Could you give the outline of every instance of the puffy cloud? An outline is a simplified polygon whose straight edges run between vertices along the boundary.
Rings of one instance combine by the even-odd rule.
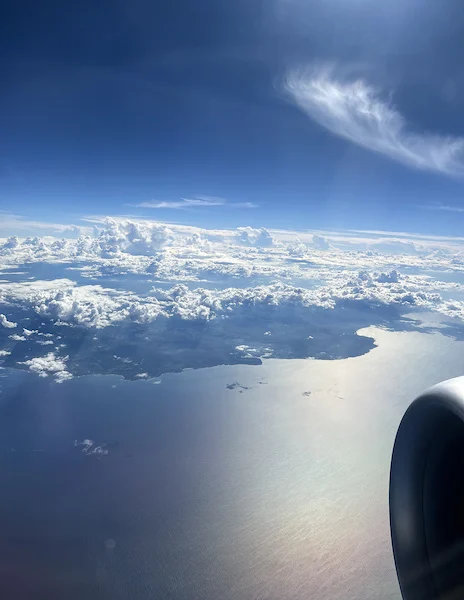
[[[38,330],[30,330],[26,328],[23,328],[23,334],[28,337],[34,335],[32,334],[38,333]]]
[[[301,357],[339,358],[361,354],[373,348],[373,340],[355,335],[358,329],[373,324],[390,325],[401,320],[401,316],[411,310],[437,310],[449,316],[464,317],[464,302],[444,301],[432,278],[400,274],[396,271],[362,270],[355,273],[346,269],[332,272],[332,278],[310,288],[280,282],[256,286],[219,288],[192,288],[182,283],[168,288],[155,287],[148,295],[96,286],[78,286],[70,280],[40,281],[0,285],[0,299],[40,330],[23,349],[29,353],[34,343],[39,351],[42,341],[52,342],[46,328],[64,324],[55,339],[68,348],[66,357],[58,357],[57,350],[33,359],[25,356],[21,364],[42,376],[51,375],[58,381],[80,374],[108,372],[136,378],[142,373],[152,376],[189,367],[198,367],[241,362],[256,364],[266,357]],[[5,358],[8,366],[14,366],[22,349],[21,345],[15,347],[15,360]]]
[[[51,352],[46,355],[41,357],[37,357],[18,363],[28,367],[29,370],[37,374],[41,377],[46,377],[50,375],[54,376],[55,380],[59,383],[71,378],[73,376],[67,371],[66,362],[69,357],[57,357],[54,352]]]
[[[386,236],[368,239],[389,252],[369,251],[366,238],[351,235],[364,250],[353,250],[353,245],[340,248],[335,234],[271,231],[263,229],[213,230],[112,218],[99,223],[95,235],[71,239],[31,238],[2,250],[3,278],[0,284],[0,304],[10,323],[17,322],[24,333],[7,338],[11,328],[0,327],[7,344],[28,339],[26,344],[16,344],[11,358],[5,355],[4,364],[12,367],[19,360],[30,361],[31,350],[40,355],[53,345],[56,360],[62,344],[69,356],[68,368],[52,375],[58,380],[88,372],[113,372],[134,378],[142,372],[152,377],[166,371],[240,361],[255,363],[262,357],[342,357],[370,350],[373,342],[359,341],[354,334],[358,328],[372,324],[387,325],[407,311],[434,310],[448,316],[464,319],[463,286],[447,278],[464,271],[461,245],[411,252],[411,239]],[[401,241],[396,254],[388,244]],[[25,278],[18,282],[19,266]]]
[[[338,288],[331,291],[338,301],[347,300],[363,303],[376,304],[381,304],[389,306],[415,307],[441,311],[447,314],[440,294],[434,291],[428,291],[426,285],[418,284],[418,280],[412,277],[399,278],[398,273],[394,269],[389,273],[369,273],[363,270],[356,276],[350,279]]]
[[[155,297],[140,297],[130,292],[103,287],[98,285],[78,286],[72,281],[65,279],[61,280],[28,282],[17,284],[0,285],[0,302],[23,308],[28,308],[38,315],[51,318],[58,324],[66,324],[100,328],[122,321],[127,320],[141,323],[151,321],[163,314],[163,307]],[[19,341],[25,341],[25,336],[14,335],[9,338]]]
[[[163,314],[163,310],[156,298],[143,299],[129,293],[120,292],[99,286],[74,287],[56,293],[50,292],[36,298],[33,307],[38,314],[50,317],[60,322],[68,323],[97,328],[105,327],[120,321],[129,320],[143,323],[151,320]]]
[[[92,238],[83,236],[78,239],[77,246],[77,254],[92,254],[100,256],[109,256],[123,252],[132,255],[151,255],[157,252],[170,241],[171,234],[170,230],[164,225],[149,222],[145,223],[144,222],[128,220],[124,221],[115,220],[108,218],[105,223],[105,227],[101,230],[96,238]]]
[[[151,275],[166,282],[210,281],[216,283],[220,280],[246,278],[251,284],[274,278],[300,281],[309,275],[303,263],[310,254],[312,278],[325,279],[327,269],[373,269],[386,270],[399,267],[464,270],[461,247],[449,238],[424,240],[420,247],[413,240],[387,237],[359,237],[358,233],[320,235],[319,233],[270,231],[264,229],[242,228],[235,230],[210,230],[178,225],[166,226],[156,222],[125,219],[107,219],[99,222],[94,237],[82,236],[76,239],[31,238],[9,249],[0,248],[4,266],[4,275],[8,275],[7,270],[27,263],[30,274],[36,275],[32,265],[39,263],[37,270],[40,276],[40,265],[54,263],[56,272],[61,268],[61,277],[75,276],[76,280],[116,277],[132,273]],[[438,253],[436,244],[441,244],[442,253]],[[289,261],[289,255],[302,261]],[[352,248],[363,250],[354,255]],[[125,277],[126,284],[131,280]]]
[[[308,249],[306,245],[302,243],[298,237],[288,245],[288,252],[290,256],[298,257],[302,257],[306,255],[308,251]]]
[[[5,328],[15,328],[17,327],[17,323],[10,321],[7,318],[4,314],[0,314],[0,325],[4,327]]]
[[[61,383],[72,378],[74,376],[69,372],[65,370],[64,370],[62,371],[57,372],[54,374],[54,378],[57,383]]]
[[[323,285],[306,288],[280,283],[241,288],[231,287],[224,289],[191,288],[181,283],[168,289],[154,288],[149,295],[141,295],[121,289],[117,290],[97,285],[78,285],[67,279],[16,284],[0,284],[0,300],[14,307],[28,308],[40,316],[51,318],[55,323],[87,327],[104,328],[118,323],[127,322],[142,324],[175,317],[186,320],[207,321],[218,317],[227,318],[237,313],[263,311],[270,306],[299,305],[303,307],[313,307],[333,308],[337,302],[346,300],[409,306],[414,305],[440,310],[439,286],[431,280],[416,276],[400,276],[395,269],[388,272],[371,272],[364,270],[353,276],[348,272],[337,272]],[[27,339],[17,335],[9,337],[18,341]]]
[[[14,249],[18,247],[20,243],[18,237],[16,236],[12,236],[7,239],[5,243],[3,244],[2,249],[7,250],[9,250]]]
[[[10,335],[9,338],[10,339],[14,341],[20,342],[22,341],[26,341],[26,338],[27,337],[16,334],[12,334],[14,335]]]
[[[138,256],[151,256],[170,243],[172,233],[167,226],[149,221],[119,220],[107,218],[100,228],[95,229],[96,236],[82,235],[75,239],[52,240],[44,238],[27,238],[22,242],[16,237],[9,238],[0,248],[0,255],[7,257],[15,256],[22,262],[27,262],[33,260],[47,260],[53,257],[56,260],[62,259],[69,260],[89,259],[118,257],[119,255]]]
[[[330,249],[330,245],[326,238],[323,236],[316,234],[314,234],[312,240],[313,245],[318,249],[321,250],[328,250]]]
[[[381,273],[376,277],[376,281],[380,283],[398,283],[399,277],[399,273],[395,270],[393,270],[389,273]]]
[[[27,237],[22,243],[23,246],[30,246],[36,248],[40,250],[45,250],[46,248],[46,243],[40,237],[36,236],[32,237]]]
[[[212,252],[212,247],[211,242],[207,239],[204,238],[201,234],[197,232],[193,232],[191,236],[187,237],[185,240],[185,245],[188,246],[197,248],[202,250],[206,252]]]
[[[0,357],[5,357],[11,355],[11,352],[6,350],[2,350],[4,349],[0,350]]]
[[[237,238],[243,245],[260,247],[264,248],[273,246],[275,242],[274,238],[272,236],[268,230],[264,228],[256,229],[248,226],[246,227],[239,227],[237,230]]]

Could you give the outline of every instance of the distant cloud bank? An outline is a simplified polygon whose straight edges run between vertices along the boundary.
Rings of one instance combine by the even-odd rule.
[[[93,218],[94,233],[69,240],[50,237],[11,237],[0,244],[2,267],[0,286],[0,366],[26,369],[35,375],[61,383],[71,377],[91,373],[115,373],[137,379],[190,368],[239,363],[256,364],[267,358],[315,358],[334,359],[360,355],[373,349],[375,340],[357,334],[358,330],[369,325],[425,331],[417,313],[433,310],[442,324],[440,332],[458,337],[464,335],[464,286],[460,283],[464,269],[464,256],[461,240],[414,238],[376,232],[297,232],[248,227],[218,230],[124,218]]]

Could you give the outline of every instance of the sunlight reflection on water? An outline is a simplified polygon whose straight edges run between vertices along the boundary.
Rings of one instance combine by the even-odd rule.
[[[20,598],[34,590],[49,598],[160,597],[238,600],[252,598],[343,600],[399,599],[389,539],[388,512],[388,472],[391,449],[397,426],[408,403],[427,386],[463,372],[462,344],[444,336],[369,328],[360,332],[375,337],[378,347],[363,356],[335,361],[307,360],[268,360],[261,366],[225,366],[164,375],[155,387],[148,381],[127,382],[115,376],[82,377],[57,385],[12,370],[1,382],[0,467],[2,531],[1,551],[9,557],[0,567],[1,583]],[[90,444],[108,453],[83,453]]]

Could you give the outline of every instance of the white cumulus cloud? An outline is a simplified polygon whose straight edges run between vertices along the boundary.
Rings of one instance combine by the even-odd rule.
[[[67,371],[66,366],[66,362],[69,357],[57,357],[52,351],[43,357],[36,357],[19,363],[28,367],[30,371],[36,373],[41,377],[46,377],[50,375],[54,376],[55,380],[60,383],[65,380],[71,378],[72,374]]]
[[[0,314],[0,325],[1,325],[5,328],[15,328],[17,327],[17,323],[8,320],[8,319],[4,314]]]
[[[14,335],[10,335],[9,338],[14,341],[20,342],[21,341],[26,341],[26,338],[27,337],[16,334],[12,334]]]
[[[392,103],[384,99],[378,90],[363,79],[349,80],[338,76],[333,68],[327,66],[322,68],[297,69],[290,71],[285,82],[285,89],[299,107],[312,119],[331,132],[356,144],[414,168],[433,171],[456,176],[464,176],[464,138],[423,133],[417,133],[411,130],[405,119]]]
[[[256,229],[248,226],[246,227],[239,227],[237,230],[237,236],[241,243],[245,245],[260,247],[270,247],[276,242],[268,230],[264,228]]]
[[[38,330],[30,330],[26,328],[23,328],[23,334],[28,337],[34,334],[38,333]]]
[[[371,324],[393,325],[410,312],[432,311],[464,321],[464,286],[460,282],[464,268],[461,238],[439,239],[379,232],[337,232],[271,230],[248,227],[226,230],[211,230],[139,220],[116,218],[97,221],[94,235],[71,240],[59,240],[47,237],[23,239],[0,246],[4,278],[0,282],[0,311],[17,321],[20,335],[0,326],[6,353],[13,349],[11,340],[27,342],[13,347],[14,362],[44,377],[49,376],[58,381],[90,372],[118,372],[133,378],[153,377],[172,370],[267,357],[344,356],[349,352],[368,351],[369,345],[354,338],[357,328]],[[44,263],[56,277],[42,280]],[[70,358],[60,356],[65,351]]]
[[[317,234],[314,234],[312,240],[313,244],[317,249],[322,250],[327,250],[330,248],[330,244],[325,237]]]

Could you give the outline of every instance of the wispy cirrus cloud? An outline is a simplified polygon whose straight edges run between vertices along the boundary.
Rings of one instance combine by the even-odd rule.
[[[214,207],[221,206],[229,208],[254,208],[258,206],[254,203],[248,202],[230,203],[221,197],[207,196],[196,196],[193,198],[182,198],[177,201],[156,201],[156,200],[138,203],[139,204],[131,205],[140,208],[163,209],[170,209],[181,210],[205,207]]]
[[[394,160],[416,169],[433,171],[453,176],[464,176],[464,138],[412,132],[404,117],[390,102],[383,99],[378,89],[362,79],[350,80],[338,75],[333,66],[325,66],[290,70],[284,84],[285,89],[292,99],[309,117],[334,134],[372,151],[382,154]]]
[[[419,208],[426,210],[439,211],[457,213],[464,213],[464,207],[462,206],[454,206],[438,204],[431,204],[429,205],[420,205]]]
[[[43,235],[54,235],[59,234],[66,237],[76,237],[81,234],[86,234],[91,233],[91,228],[73,224],[63,224],[52,222],[33,220],[0,209],[0,237],[14,235],[22,236]]]

